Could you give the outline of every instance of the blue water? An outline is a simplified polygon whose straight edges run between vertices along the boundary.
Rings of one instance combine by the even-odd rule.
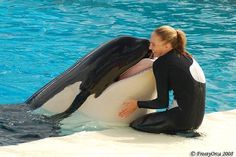
[[[120,35],[129,35],[140,37],[149,38],[151,32],[157,27],[164,25],[170,25],[176,28],[179,28],[186,32],[188,40],[187,49],[198,61],[206,74],[207,84],[206,112],[210,112],[234,109],[236,108],[236,17],[236,1],[219,0],[215,1],[198,0],[194,1],[172,1],[162,0],[158,1],[146,0],[141,1],[131,0],[40,0],[0,0],[0,104],[10,104],[23,102],[41,87],[61,73],[83,56],[101,44]]]
[[[204,70],[207,80],[206,112],[236,109],[236,18],[236,1],[178,1],[180,2],[163,0],[157,2],[149,0],[137,2],[136,0],[115,1],[95,0],[80,1],[76,0],[0,0],[0,104],[23,102],[37,90],[69,67],[87,53],[101,44],[119,35],[128,35],[149,38],[151,32],[157,27],[163,25],[170,25],[176,28],[180,28],[186,32],[188,40],[187,48],[189,52],[193,54]]]
[[[187,48],[189,52],[193,54],[202,67],[206,75],[207,85],[206,112],[236,109],[236,36],[236,1],[219,1],[215,2],[205,1],[148,1],[137,2],[136,0],[116,1],[104,1],[54,0],[31,0],[27,1],[19,0],[0,0],[0,7],[0,104],[9,104],[23,102],[37,90],[69,67],[87,53],[102,43],[120,35],[128,35],[149,38],[151,31],[157,27],[163,25],[170,25],[176,28],[179,28],[186,32],[188,40]]]

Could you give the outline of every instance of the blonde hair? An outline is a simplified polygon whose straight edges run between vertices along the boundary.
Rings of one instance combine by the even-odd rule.
[[[162,26],[158,28],[157,28],[154,32],[162,38],[162,40],[166,41],[166,43],[170,43],[173,48],[174,49],[181,54],[185,56],[191,57],[191,56],[186,50],[186,37],[185,33],[181,30],[177,30],[172,27],[168,26]]]

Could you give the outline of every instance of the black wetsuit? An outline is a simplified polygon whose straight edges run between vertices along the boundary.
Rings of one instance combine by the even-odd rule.
[[[145,108],[158,109],[165,108],[168,110],[161,112],[156,112],[145,115],[133,121],[130,126],[135,129],[147,132],[158,133],[175,133],[179,131],[194,130],[198,128],[202,122],[204,114],[205,106],[205,78],[204,74],[202,70],[196,61],[192,58],[181,55],[174,50],[172,50],[164,55],[158,58],[153,64],[153,70],[156,81],[158,97],[156,99],[148,101],[138,101],[139,108]],[[169,109],[169,90],[173,90],[174,97],[174,101],[177,102],[177,107]]]

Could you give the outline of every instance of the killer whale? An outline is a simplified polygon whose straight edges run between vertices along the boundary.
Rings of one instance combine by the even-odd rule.
[[[52,117],[53,119],[60,120],[67,117],[79,108],[86,101],[89,96],[94,95],[95,98],[98,98],[103,92],[103,91],[113,83],[116,82],[119,76],[128,69],[144,58],[150,58],[149,44],[149,40],[126,36],[121,36],[110,41],[102,45],[85,56],[63,73],[48,83],[43,87],[36,92],[29,98],[24,102],[30,109],[35,110],[43,107],[46,108],[48,106],[56,108],[59,108]],[[71,93],[69,92],[74,91]],[[64,94],[69,93],[71,94]]]

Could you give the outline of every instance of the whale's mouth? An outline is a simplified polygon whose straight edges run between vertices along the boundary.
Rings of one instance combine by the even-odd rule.
[[[146,70],[151,68],[153,63],[156,58],[154,56],[153,52],[150,50],[149,50],[146,56],[136,64],[131,67],[124,72],[120,75],[116,82],[124,79],[132,77],[145,71],[146,71]]]
[[[134,72],[131,70],[136,69],[135,65],[131,67],[124,72],[119,76],[118,75],[118,79],[117,77],[116,80],[112,83],[109,85],[111,86],[121,82],[122,81],[124,81],[132,78],[137,76],[138,78],[138,75],[142,75],[142,73],[146,73],[145,72],[150,70],[151,69],[153,68],[151,67],[144,68],[141,70],[139,70],[135,72]]]
[[[130,68],[120,75],[117,81],[118,81],[130,78],[135,76],[139,74],[144,72],[145,71],[149,69],[151,69],[151,67],[148,67],[144,69],[137,71],[133,72],[134,69],[135,71],[135,66],[134,66]]]
[[[145,71],[152,68],[153,63],[155,60],[156,59],[145,58],[147,59],[143,59],[139,62],[133,66],[131,67],[121,74],[117,80],[118,81],[129,78],[144,72]]]
[[[150,70],[152,67],[153,62],[158,58],[155,58],[153,52],[150,50],[148,50],[147,54],[140,60],[139,61],[139,62],[134,65],[130,67],[122,73],[117,77],[115,78],[113,83],[110,84],[114,84],[122,80],[124,80],[130,78],[135,77],[135,76],[145,72],[146,71]]]

